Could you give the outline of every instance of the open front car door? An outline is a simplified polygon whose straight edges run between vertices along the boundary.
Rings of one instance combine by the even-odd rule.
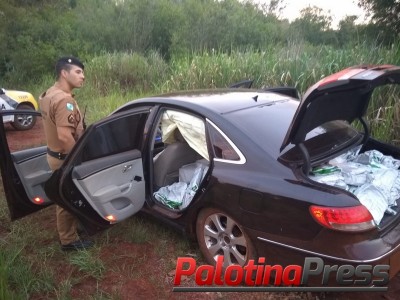
[[[28,131],[17,131],[9,124],[0,123],[0,163],[3,187],[10,213],[11,220],[17,219],[48,206],[51,202],[44,192],[44,183],[51,175],[51,171],[48,165],[46,157],[46,142],[40,113],[29,111],[29,115],[36,115],[38,119],[37,123],[33,128]],[[23,111],[13,110],[1,110],[0,113],[2,117],[7,119],[17,114],[21,115]]]
[[[86,230],[91,233],[108,227],[112,224],[123,220],[134,214],[142,208],[145,200],[145,183],[143,175],[142,153],[143,135],[145,125],[149,112],[149,108],[141,108],[136,110],[113,115],[90,126],[67,157],[60,169],[52,173],[47,165],[46,152],[47,147],[43,146],[14,151],[7,144],[11,145],[10,132],[2,126],[0,130],[1,140],[1,155],[5,158],[1,165],[4,188],[12,219],[24,216],[53,202],[63,207],[79,218]],[[44,134],[40,119],[36,127],[41,132],[44,140]]]

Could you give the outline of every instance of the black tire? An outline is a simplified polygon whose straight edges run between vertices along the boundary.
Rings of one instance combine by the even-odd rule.
[[[16,114],[14,117],[14,121],[10,124],[17,130],[23,131],[24,130],[28,130],[32,128],[33,128],[36,123],[36,116],[32,115],[21,114],[21,115]],[[27,104],[21,104],[17,106],[18,111],[19,110],[30,110],[34,111],[34,108]]]
[[[196,223],[196,231],[197,239],[200,249],[208,263],[214,266],[218,255],[224,255],[224,270],[228,266],[234,264],[243,266],[247,264],[250,259],[256,259],[256,253],[252,242],[239,223],[227,214],[218,209],[212,208],[205,208],[199,214]]]

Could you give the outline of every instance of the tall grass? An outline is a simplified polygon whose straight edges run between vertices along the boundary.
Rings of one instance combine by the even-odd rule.
[[[11,295],[12,295],[11,289],[10,289],[8,281],[9,281],[9,265],[7,262],[8,258],[6,254],[2,251],[0,251],[0,299],[12,299]]]
[[[176,57],[172,57],[170,61],[165,61],[157,52],[150,52],[146,55],[134,53],[103,53],[85,62],[86,83],[82,89],[75,91],[82,110],[86,105],[88,111],[87,118],[92,122],[105,116],[122,104],[142,96],[180,90],[188,90],[204,88],[215,88],[226,87],[233,83],[246,79],[254,79],[254,87],[273,86],[295,86],[302,94],[310,86],[322,78],[328,75],[350,66],[362,64],[400,64],[400,44],[387,48],[377,45],[362,43],[340,49],[336,49],[331,46],[313,46],[303,42],[294,43],[289,41],[285,46],[278,46],[272,45],[263,51],[254,51],[250,49],[242,51],[232,50],[229,54],[217,50],[205,51],[201,53],[188,53]],[[53,77],[46,75],[39,86],[26,86],[36,97],[55,81]]]
[[[105,96],[111,92],[116,91],[124,95],[125,93],[131,91],[140,92],[151,90],[157,85],[164,81],[167,75],[168,67],[165,61],[155,52],[150,52],[146,57],[136,53],[106,53],[93,58],[92,60],[88,62],[86,71],[89,75],[86,83],[96,90],[96,94]]]
[[[33,267],[33,262],[26,258],[23,253],[23,246],[10,244],[6,245],[2,245],[2,249],[0,251],[0,299],[20,299],[29,298],[29,295],[39,292],[43,294],[50,292],[55,288],[54,275],[51,269],[43,268],[36,271]]]
[[[104,53],[86,61],[86,86],[75,92],[82,111],[86,111],[86,120],[89,124],[104,117],[121,105],[129,101],[143,96],[179,90],[190,90],[204,88],[217,88],[226,87],[236,82],[246,79],[254,80],[254,87],[294,86],[303,94],[307,88],[324,77],[347,67],[362,64],[389,64],[400,65],[400,43],[394,44],[389,48],[363,42],[339,49],[328,46],[313,46],[304,42],[289,42],[283,46],[272,45],[263,51],[243,50],[232,50],[229,54],[217,50],[205,51],[198,53],[187,53],[183,55],[172,57],[170,61],[165,61],[157,52],[150,52],[146,55],[134,53]],[[400,131],[399,109],[394,105],[398,97],[394,92],[378,96],[374,96],[366,118],[371,121],[372,132],[387,141],[398,141],[397,135]],[[53,83],[54,79],[50,76],[46,75],[39,86],[31,86],[27,88],[37,96]]]
[[[254,51],[250,49],[242,51],[232,50],[229,54],[217,50],[205,51],[201,53],[189,53],[172,58],[167,63],[156,53],[152,52],[145,56],[133,53],[105,53],[87,62],[87,85],[78,94],[78,98],[88,109],[87,116],[89,123],[99,119],[108,114],[122,104],[145,95],[156,94],[179,90],[188,90],[204,88],[220,88],[245,79],[254,79],[254,87],[295,86],[302,94],[310,86],[324,77],[347,67],[362,64],[391,64],[400,65],[400,44],[385,47],[363,43],[339,49],[328,46],[313,46],[306,43],[295,43],[289,42],[284,46],[278,46],[272,45],[264,51]],[[366,118],[372,122],[372,132],[387,141],[398,140],[396,136],[400,130],[394,128],[400,125],[399,114],[390,113],[390,107],[395,108],[394,104],[399,97],[395,93],[387,93],[382,96],[374,96]],[[377,111],[381,111],[380,118],[376,118]],[[385,118],[381,117],[384,110]]]
[[[261,52],[255,52],[250,50],[243,52],[233,51],[229,54],[214,51],[174,58],[171,63],[171,77],[162,87],[167,90],[173,90],[223,87],[243,79],[254,79],[256,86],[279,86],[283,85],[294,86],[303,92],[311,85],[326,76],[347,67],[362,64],[398,64],[400,59],[398,50],[395,46],[389,49],[377,46],[362,44],[350,48],[336,49],[330,46],[323,46],[317,47],[302,43],[293,44],[289,43],[284,47],[272,47]]]
[[[368,119],[371,131],[374,137],[384,141],[390,142],[395,145],[400,145],[400,104],[399,99],[400,91],[400,87],[396,86],[383,86],[375,89],[372,95],[371,103],[368,110]]]

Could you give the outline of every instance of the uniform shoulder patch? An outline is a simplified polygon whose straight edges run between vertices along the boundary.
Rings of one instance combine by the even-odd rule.
[[[66,107],[68,111],[73,111],[74,109],[74,107],[72,103],[67,103]]]

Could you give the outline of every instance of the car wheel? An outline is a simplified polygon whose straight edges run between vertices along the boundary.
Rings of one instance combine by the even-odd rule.
[[[22,115],[16,114],[14,118],[14,122],[10,124],[17,130],[28,130],[32,128],[35,125],[36,121],[36,116],[32,115],[20,114]],[[22,110],[34,110],[32,107],[26,104],[21,104],[17,106],[17,109]]]
[[[224,256],[224,268],[230,265],[234,264],[242,266],[246,265],[249,260],[255,258],[255,251],[252,242],[239,223],[227,214],[215,208],[207,208],[202,210],[198,216],[196,224],[196,233],[199,246],[208,263],[214,265],[218,256],[220,255]]]

